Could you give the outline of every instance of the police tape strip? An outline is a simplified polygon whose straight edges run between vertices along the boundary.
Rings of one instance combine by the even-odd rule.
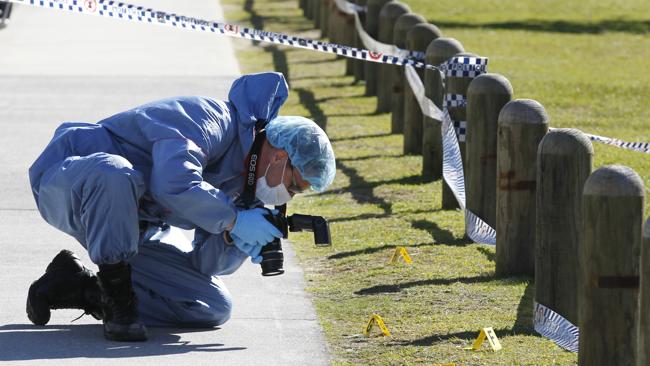
[[[445,93],[444,98],[445,107],[450,108],[463,108],[467,106],[467,99],[465,95],[457,94],[446,94]]]
[[[407,66],[405,70],[405,76],[413,93],[417,100],[424,115],[442,123],[443,167],[443,178],[453,193],[460,206],[465,212],[466,229],[467,235],[475,242],[496,245],[496,231],[475,214],[466,209],[466,195],[463,163],[459,143],[464,141],[466,125],[466,121],[453,121],[446,106],[442,111],[425,95],[425,88],[417,72],[414,68]],[[456,57],[449,61],[450,63],[463,62],[462,57]]]
[[[334,0],[335,3],[340,11],[348,15],[352,15],[356,14],[360,12],[365,12],[367,9],[367,7],[361,6],[354,3],[349,2],[346,0]]]
[[[403,58],[409,58],[423,62],[425,58],[425,52],[404,50],[394,45],[383,43],[373,38],[366,31],[361,20],[358,11],[353,14],[354,18],[355,28],[365,48],[371,51],[380,53],[396,55]]]
[[[410,65],[416,68],[437,69],[435,65],[428,65],[419,60],[387,54],[331,43],[327,43],[278,33],[243,27],[231,24],[215,22],[173,14],[130,4],[106,0],[6,0],[12,3],[29,5],[54,10],[97,16],[135,22],[171,27],[188,30],[220,34],[236,38],[240,38],[294,47],[343,56],[360,60],[401,66]],[[463,68],[464,72],[474,72],[477,66],[468,66]]]
[[[541,335],[552,340],[561,347],[569,351],[577,353],[579,346],[579,328],[573,324],[559,314],[547,307],[534,301],[534,318],[533,322],[535,331]]]
[[[650,143],[644,142],[628,142],[617,139],[606,137],[590,134],[585,135],[592,141],[593,141],[625,149],[645,153],[650,154]]]

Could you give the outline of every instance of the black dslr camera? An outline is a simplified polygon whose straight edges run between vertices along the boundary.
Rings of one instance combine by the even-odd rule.
[[[327,246],[331,245],[331,238],[328,223],[325,218],[318,216],[295,214],[287,217],[281,211],[275,215],[269,209],[265,218],[281,231],[283,238],[288,238],[288,232],[296,232],[309,231],[314,233],[314,241],[317,246]],[[280,237],[275,239],[263,247],[261,252],[262,260],[261,264],[263,276],[276,276],[284,273],[283,264],[283,255]]]

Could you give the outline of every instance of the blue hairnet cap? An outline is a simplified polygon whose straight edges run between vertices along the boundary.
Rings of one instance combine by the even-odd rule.
[[[335,158],[331,144],[325,132],[314,122],[306,118],[298,116],[280,116],[270,121],[266,127],[266,136],[269,143],[273,146],[287,151],[292,165],[298,169],[303,179],[309,182],[314,190],[320,192],[324,191],[333,181],[336,173]]]

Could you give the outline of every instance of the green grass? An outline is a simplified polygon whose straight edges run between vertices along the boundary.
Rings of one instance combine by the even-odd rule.
[[[534,287],[530,278],[497,278],[494,274],[494,250],[490,247],[473,244],[463,239],[463,215],[458,211],[441,211],[441,182],[425,183],[420,180],[421,158],[402,155],[402,136],[390,134],[390,115],[374,115],[375,98],[363,97],[363,86],[344,76],[344,62],[326,54],[273,46],[252,47],[248,41],[234,42],[244,73],[276,69],[287,73],[293,92],[280,114],[310,116],[325,127],[333,142],[337,158],[337,178],[328,192],[296,198],[289,207],[292,211],[329,217],[334,244],[332,248],[314,248],[310,235],[300,234],[292,237],[336,365],[386,365],[455,363],[459,365],[570,365],[578,358],[533,333],[530,325]],[[534,20],[550,24],[555,21],[586,23],[616,18],[644,22],[641,1],[620,2],[621,6],[610,9],[593,0],[565,5],[561,1],[493,0],[457,2],[446,1],[412,0],[408,4],[432,21],[466,24],[441,27],[445,33],[461,40],[469,51],[490,57],[490,71],[504,74],[512,82],[517,98],[535,98],[547,107],[554,127],[577,127],[587,132],[631,140],[650,141],[649,113],[644,104],[649,92],[650,76],[645,73],[644,62],[650,55],[650,37],[642,31],[582,33],[520,29],[486,28],[485,24]],[[256,27],[313,38],[320,36],[297,8],[297,0],[256,0],[251,11],[243,11],[243,0],[224,0],[230,22],[253,23]],[[647,155],[598,145],[594,164],[623,163],[636,169],[650,188],[650,160]],[[486,325],[495,328],[504,348],[498,352],[473,352],[464,350]],[[382,315],[393,335],[389,337],[362,337],[362,329],[373,311]],[[406,245],[415,263],[388,265],[387,261],[397,245]],[[548,10],[549,6],[566,6],[562,11]]]

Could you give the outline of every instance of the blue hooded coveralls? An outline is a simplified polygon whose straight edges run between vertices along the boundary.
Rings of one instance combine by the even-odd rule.
[[[237,207],[243,207],[240,196],[244,186],[245,161],[253,142],[256,121],[274,119],[288,95],[287,85],[281,73],[263,73],[243,76],[233,83],[226,102],[203,97],[179,97],[156,101],[110,117],[97,123],[65,123],[58,127],[52,140],[29,170],[31,186],[40,213],[48,223],[76,238],[87,250],[92,261],[98,265],[127,261],[132,265],[132,280],[139,303],[139,314],[144,324],[158,326],[210,326],[222,324],[230,318],[231,296],[217,275],[232,274],[248,256],[234,246],[225,244],[222,233],[235,219]],[[154,239],[169,225],[196,231],[190,252]]]

